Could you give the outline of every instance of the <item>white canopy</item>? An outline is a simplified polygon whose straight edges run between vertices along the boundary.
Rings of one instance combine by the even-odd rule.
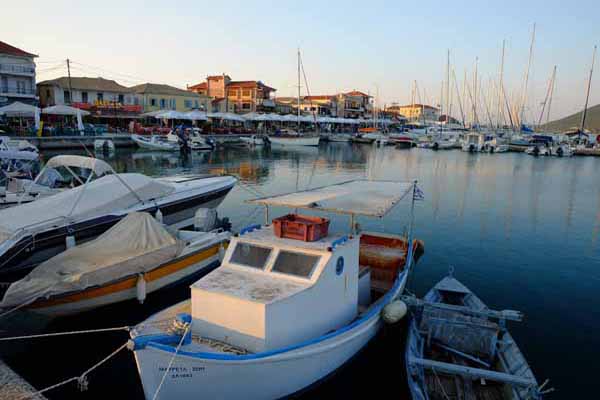
[[[239,115],[232,113],[223,113],[222,116],[223,119],[228,120],[241,122],[245,122],[247,120],[240,115]]]
[[[31,105],[26,104],[19,102],[14,102],[4,107],[0,107],[0,115],[4,114],[5,115],[11,117],[35,117],[36,112],[39,112],[39,108]]]
[[[144,113],[139,116],[143,117],[154,117],[155,115],[169,111],[170,110],[166,110],[162,109],[161,110],[157,110]]]
[[[144,201],[163,197],[173,192],[175,188],[171,185],[137,173],[120,173],[117,178],[116,174],[106,175],[91,182],[26,204],[0,210],[0,243],[21,229],[33,226],[50,226],[67,217],[72,221],[76,221],[113,213],[117,213],[139,204],[139,200],[119,179],[123,180],[135,194]],[[80,192],[86,190],[79,199]]]
[[[410,182],[355,180],[308,190],[286,194],[250,200],[249,203],[273,206],[307,209],[345,214],[363,215],[377,217],[382,217],[401,200],[411,192],[414,184]]]
[[[64,105],[56,105],[48,107],[42,109],[42,113],[46,114],[55,115],[60,115],[77,116],[79,113],[83,116],[90,115],[90,112],[76,108]]]
[[[124,277],[146,272],[176,257],[181,251],[184,244],[169,234],[166,229],[149,214],[136,212],[130,214],[96,239],[69,249],[42,263],[24,278],[11,284],[0,305],[5,308],[30,303],[39,298],[46,298],[55,295],[84,290],[89,287],[102,285]]]
[[[168,110],[156,114],[155,113],[154,118],[159,119],[187,119],[186,114],[173,110]]]
[[[51,158],[45,165],[48,168],[57,168],[63,166],[84,168],[92,170],[97,176],[101,176],[109,172],[115,172],[109,164],[102,160],[94,158],[75,155],[60,155]]]
[[[195,110],[194,110],[184,114],[186,119],[193,120],[191,121],[204,120],[204,121],[208,120],[207,113],[203,111]]]

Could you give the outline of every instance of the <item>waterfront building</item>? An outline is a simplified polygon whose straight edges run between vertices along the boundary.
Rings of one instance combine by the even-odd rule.
[[[341,93],[334,95],[314,95],[302,97],[300,101],[300,108],[302,113],[307,114],[311,114],[315,113],[322,116],[331,116],[343,118],[370,118],[373,110],[372,97],[359,91],[354,91],[346,93]],[[296,111],[298,107],[298,97],[278,97],[276,102],[288,105]]]
[[[344,93],[340,93],[336,95],[336,104],[337,102],[336,116],[343,118],[371,118],[373,109],[373,98],[369,95],[356,90]]]
[[[271,112],[275,111],[275,101],[272,97],[276,89],[272,88],[260,81],[233,81],[227,74],[220,75],[208,76],[205,82],[186,87],[187,89],[201,95],[208,96],[211,100],[211,107],[210,112],[227,112],[238,113],[261,112]]]
[[[37,85],[41,107],[45,107],[57,105],[68,105],[88,111],[98,117],[131,117],[136,116],[142,111],[142,107],[132,93],[130,89],[112,80],[102,78],[84,77],[65,77],[58,78],[41,82]]]
[[[28,104],[34,104],[37,102],[36,93],[36,66],[34,60],[37,55],[25,51],[4,42],[0,41],[0,106],[4,106],[17,101]]]
[[[136,86],[130,87],[129,90],[134,97],[134,101],[142,107],[144,112],[157,111],[157,110],[166,109],[184,112],[195,109],[202,110],[209,110],[210,99],[206,96],[189,90],[185,90],[164,84],[145,83]]]
[[[394,113],[399,114],[405,117],[409,120],[419,120],[434,121],[438,121],[440,113],[438,108],[431,106],[423,104],[410,104],[408,105],[393,105],[387,108],[386,110]]]

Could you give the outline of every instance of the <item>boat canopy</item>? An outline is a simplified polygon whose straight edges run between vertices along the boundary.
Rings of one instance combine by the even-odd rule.
[[[42,263],[24,278],[10,286],[1,303],[0,307],[10,307],[30,303],[35,300],[65,293],[80,291],[93,286],[99,286],[129,276],[146,272],[178,256],[184,247],[184,243],[174,237],[148,213],[135,212],[130,214],[104,233],[92,241],[70,248]]]
[[[19,160],[34,161],[39,159],[38,153],[30,151],[5,150],[0,150],[0,160]]]
[[[47,162],[46,167],[49,168],[56,168],[64,166],[69,167],[78,167],[92,170],[97,176],[101,176],[107,173],[114,172],[111,166],[104,161],[95,158],[73,155],[60,155],[52,158]]]
[[[35,227],[55,225],[62,220],[76,222],[95,217],[110,215],[120,215],[139,203],[138,198],[144,201],[163,197],[171,193],[175,190],[174,186],[137,173],[123,173],[107,175],[83,185],[22,205],[0,210],[0,243],[19,231]]]
[[[361,180],[355,180],[298,192],[250,200],[249,203],[270,206],[276,206],[324,211],[342,214],[359,215],[378,217],[382,217],[390,211],[396,204],[407,196],[413,189],[415,183],[407,182]]]

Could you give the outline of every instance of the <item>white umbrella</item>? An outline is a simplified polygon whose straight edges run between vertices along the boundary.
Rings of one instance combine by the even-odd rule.
[[[34,113],[35,128],[38,129],[39,129],[40,125],[40,109],[36,107],[35,114]]]
[[[84,126],[82,120],[82,110],[78,110],[77,115],[77,127],[81,134],[82,136],[84,131]]]
[[[216,118],[220,119],[223,118],[224,113],[218,112],[214,112],[216,113],[207,113],[207,117],[210,118]]]
[[[226,120],[236,121],[241,122],[245,122],[246,120],[242,116],[232,113],[223,113],[223,114],[222,118]]]
[[[154,117],[155,115],[163,113],[168,111],[170,110],[166,110],[162,109],[161,110],[157,110],[144,113],[139,116],[142,117]]]
[[[183,113],[176,111],[172,110],[168,110],[158,114],[154,115],[154,118],[159,119],[167,119],[171,120],[178,119],[186,119],[186,115]]]
[[[64,105],[54,105],[56,106],[47,107],[42,109],[42,113],[52,115],[58,115],[77,116],[79,112],[83,116],[90,115],[90,112],[76,108]]]
[[[208,119],[207,116],[206,112],[201,111],[197,110],[193,110],[184,114],[186,119],[192,120],[193,121],[202,120],[206,121]]]
[[[31,105],[26,104],[19,102],[14,102],[4,107],[0,107],[0,115],[3,114],[10,117],[35,117],[36,112],[40,113],[39,112],[39,108]]]

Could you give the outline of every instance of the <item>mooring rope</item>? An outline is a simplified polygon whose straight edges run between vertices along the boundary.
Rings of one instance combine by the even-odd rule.
[[[110,359],[120,352],[122,350],[127,347],[127,342],[126,342],[111,353],[106,357],[85,371],[80,375],[66,379],[58,383],[19,398],[19,400],[24,400],[34,398],[46,392],[77,380],[80,391],[86,390],[88,385],[87,376],[90,373]]]
[[[186,323],[186,325],[185,329],[172,357],[171,358],[167,368],[161,379],[160,383],[155,392],[153,396],[152,400],[156,400],[161,389],[164,383],[166,377],[169,372],[176,357],[191,326],[191,324],[190,323]]]
[[[39,338],[72,335],[81,334],[94,333],[116,331],[129,331],[133,328],[129,326],[123,326],[119,327],[105,328],[74,331],[58,332],[42,334],[31,335],[8,337],[4,338],[0,338],[0,341],[4,341],[19,340]]]

